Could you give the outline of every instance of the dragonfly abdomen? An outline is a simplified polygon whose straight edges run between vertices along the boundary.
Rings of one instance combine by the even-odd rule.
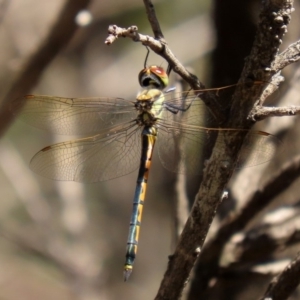
[[[141,223],[142,213],[146,192],[148,178],[152,160],[152,156],[155,143],[157,136],[157,131],[156,127],[152,126],[145,126],[142,132],[141,139],[142,137],[142,146],[141,161],[137,181],[133,204],[133,209],[131,217],[129,232],[127,243],[126,258],[124,268],[124,280],[127,281],[132,271],[135,258],[136,257],[138,241]]]

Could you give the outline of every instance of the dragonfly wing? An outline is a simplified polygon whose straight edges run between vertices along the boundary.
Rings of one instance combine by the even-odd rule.
[[[121,98],[67,98],[48,96],[28,95],[14,101],[11,108],[13,112],[20,112],[20,118],[27,123],[33,126],[59,134],[87,134],[98,133],[105,129],[109,128],[129,120],[136,118],[136,111],[132,103]]]
[[[205,105],[203,99],[207,102],[213,102],[215,107],[216,105],[220,112],[225,111],[228,107],[231,98],[235,90],[238,85],[234,84],[229,86],[218,88],[198,90],[198,91],[191,90],[177,93],[178,92],[169,92],[165,93],[164,107],[166,112],[164,118],[167,118],[169,121],[174,119],[178,122],[182,123],[181,118],[183,117],[185,125],[193,125],[207,127],[214,127],[217,125],[216,120],[214,116]],[[173,111],[173,116],[170,115],[170,111]],[[174,116],[175,111],[177,116]]]
[[[165,168],[176,173],[188,173],[194,175],[202,173],[201,164],[201,158],[204,154],[204,145],[211,143],[213,136],[205,134],[204,131],[194,130],[181,126],[171,126],[164,124],[159,127],[158,138],[158,148],[160,160]]]
[[[185,92],[183,93],[175,93],[175,95],[167,94],[164,95],[165,99],[164,103],[163,118],[166,122],[171,123],[175,122],[178,123],[183,123],[187,125],[207,126],[208,122],[214,121],[214,118],[207,108],[202,100],[196,96],[191,92],[187,93]]]
[[[128,128],[113,132],[109,132],[106,134],[99,134],[94,136],[56,144],[46,147],[37,153],[32,159],[30,165],[33,171],[45,177],[56,180],[62,180],[82,182],[94,182],[103,181],[119,177],[127,174],[137,169],[140,161],[141,149],[141,142],[140,140],[141,132],[140,128],[131,124]]]
[[[273,135],[265,132],[257,131],[250,131],[244,141],[242,148],[240,152],[239,157],[236,168],[251,167],[265,163],[271,160],[274,156],[276,151],[281,143],[279,139]]]
[[[195,126],[188,126],[181,123],[177,123],[168,124],[162,121],[159,129],[159,147],[158,145],[160,159],[164,167],[171,171],[196,175],[201,173],[203,168],[201,162],[210,157],[213,146],[215,151],[221,150],[226,145],[226,141],[230,135],[237,134],[244,130],[234,129],[222,129],[206,128]],[[267,162],[271,160],[280,142],[275,136],[261,131],[246,131],[247,135],[240,153],[236,168],[255,166]],[[223,135],[223,137],[216,138],[219,135]]]
[[[211,154],[211,150],[216,142],[216,151],[222,148],[226,142],[228,136],[236,134],[242,131],[248,134],[243,145],[237,165],[237,168],[253,166],[267,162],[272,158],[277,146],[280,143],[276,137],[267,133],[256,131],[245,131],[242,129],[220,129],[216,128],[211,114],[207,109],[201,100],[193,95],[184,93],[177,93],[177,96],[173,97],[168,94],[165,98],[163,116],[158,122],[159,130],[158,148],[161,161],[166,168],[172,171],[184,173],[197,174],[201,173],[203,168],[201,162],[209,158]],[[204,91],[199,91],[200,96],[205,96],[207,91],[215,99],[222,101],[221,106],[226,108],[226,100],[230,98],[235,86]],[[180,107],[184,108],[180,110],[173,109],[173,111],[169,108],[176,107]],[[225,137],[217,139],[218,134]]]
[[[159,156],[164,167],[171,171],[182,173],[200,174],[202,171],[200,163],[203,157],[207,158],[204,147],[210,144],[215,140],[216,132],[212,132],[208,134],[204,127],[212,117],[208,110],[200,99],[193,99],[196,97],[194,96],[187,96],[181,101],[185,101],[183,105],[188,109],[184,111],[173,112],[169,110],[167,105],[163,113],[163,117],[158,121],[159,131],[158,129]],[[179,107],[180,96],[176,98],[168,101],[168,103],[177,104],[173,107]]]

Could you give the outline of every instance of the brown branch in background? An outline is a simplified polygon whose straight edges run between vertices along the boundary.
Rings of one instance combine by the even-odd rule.
[[[31,226],[15,225],[10,222],[1,224],[0,236],[12,243],[23,251],[25,251],[31,255],[40,256],[55,264],[72,279],[76,278],[84,278],[91,267],[97,265],[99,257],[96,260],[91,248],[86,245],[86,238],[84,234],[76,234],[76,240],[72,241],[72,246],[60,236],[63,234],[71,238],[72,232],[65,225],[62,231],[58,232],[53,222],[55,214],[51,209],[40,188],[39,184],[35,181],[34,174],[28,170],[27,166],[13,146],[7,141],[2,141],[0,145],[0,168],[13,188],[18,198],[31,221]],[[100,284],[93,285],[93,281],[90,276],[89,282],[95,291]],[[100,268],[92,270],[93,276],[97,277]],[[77,284],[76,291],[84,288],[81,284]],[[77,249],[80,249],[80,255],[77,254]],[[63,194],[60,198],[64,201]],[[76,218],[80,218],[77,212]],[[83,260],[79,257],[85,257]],[[77,194],[78,196],[78,189],[76,189]],[[77,197],[70,198],[73,200]],[[79,200],[75,199],[75,203]]]
[[[38,255],[56,264],[62,270],[73,277],[79,274],[84,274],[76,264],[78,258],[72,259],[71,251],[71,247],[63,242],[60,238],[53,225],[53,214],[37,182],[35,181],[34,176],[30,171],[28,174],[28,169],[16,150],[8,141],[2,141],[0,147],[0,167],[13,187],[19,200],[28,214],[32,222],[33,226],[16,226],[1,224],[0,236],[4,238],[22,250],[32,255]]]
[[[22,253],[26,253],[31,255],[35,257],[41,257],[46,260],[54,264],[66,274],[71,276],[71,278],[75,277],[79,272],[78,268],[75,263],[74,264],[70,258],[70,254],[66,245],[54,244],[53,250],[49,252],[48,241],[41,243],[40,235],[38,238],[35,238],[33,232],[28,228],[20,228],[14,229],[8,228],[1,226],[0,237],[3,238],[14,245],[15,247],[19,248]]]
[[[146,10],[148,18],[150,24],[155,37],[155,39],[157,39],[161,41],[162,42],[164,41],[164,37],[160,27],[160,25],[156,16],[154,6],[151,0],[143,0]]]
[[[58,17],[57,21],[52,28],[41,47],[31,57],[19,75],[2,101],[2,107],[0,113],[0,134],[3,134],[6,129],[14,118],[10,109],[10,105],[11,101],[27,94],[37,83],[43,71],[48,65],[70,40],[78,27],[75,22],[75,17],[79,11],[86,8],[91,1],[92,0],[80,0],[76,1],[68,0]]]
[[[260,300],[265,300],[269,299],[276,300],[287,299],[297,287],[300,282],[300,254],[298,254],[292,262],[286,267],[282,273],[273,279],[268,288],[265,294]]]
[[[300,221],[299,217],[300,213],[299,204],[296,205],[284,206],[272,211],[264,216],[263,222],[254,228],[245,232],[238,234],[236,240],[233,238],[230,244],[231,253],[230,255],[234,257],[234,266],[236,261],[238,264],[238,268],[243,267],[243,265],[252,264],[257,264],[257,262],[266,261],[274,258],[275,253],[300,242]]]
[[[207,243],[203,249],[196,268],[195,275],[197,282],[193,282],[191,289],[191,294],[200,295],[205,291],[210,280],[217,275],[219,268],[219,262],[225,245],[231,237],[234,234],[244,229],[247,224],[264,208],[273,200],[275,196],[287,189],[300,175],[300,154],[286,164],[265,183],[263,187],[259,188],[247,203],[234,215],[230,215],[221,225],[215,237]]]
[[[14,147],[7,141],[2,141],[0,145],[0,167],[12,186],[19,200],[23,205],[34,224],[43,231],[43,238],[54,236],[51,226],[52,215],[51,210],[43,194],[32,173],[28,173],[28,166],[24,162]]]

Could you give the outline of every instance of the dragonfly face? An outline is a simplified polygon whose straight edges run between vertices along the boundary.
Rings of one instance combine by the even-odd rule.
[[[158,66],[151,66],[146,68],[145,68],[140,72],[138,76],[139,82],[141,86],[146,88],[151,87],[156,88],[160,90],[162,90],[167,87],[169,83],[169,79],[167,74],[163,68]]]
[[[154,66],[142,70],[139,75],[140,85],[145,88],[137,97],[135,102],[125,100],[121,98],[66,98],[47,96],[30,95],[18,100],[13,103],[12,111],[20,111],[21,118],[26,122],[34,126],[60,134],[88,134],[88,137],[78,139],[45,147],[32,158],[30,165],[33,170],[43,176],[56,180],[66,180],[82,182],[99,182],[123,176],[139,168],[137,183],[134,198],[133,213],[131,218],[125,265],[125,279],[129,278],[136,253],[143,205],[154,146],[157,138],[159,156],[163,166],[169,170],[177,172],[187,172],[191,174],[198,174],[203,171],[199,166],[199,148],[205,147],[216,134],[222,135],[237,134],[241,129],[232,129],[206,128],[206,122],[211,116],[200,99],[193,92],[173,93],[166,93],[162,91],[168,83],[168,76],[162,68]],[[249,133],[247,144],[244,148],[244,156],[250,156],[250,160],[245,164],[254,165],[270,160],[275,150],[276,138],[270,134],[259,132]],[[235,87],[197,91],[200,96],[209,93],[221,100],[223,93]],[[259,144],[255,152],[251,150]],[[218,149],[218,143],[214,147]]]

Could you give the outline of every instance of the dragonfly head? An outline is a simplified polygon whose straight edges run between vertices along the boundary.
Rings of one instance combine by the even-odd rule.
[[[168,76],[164,69],[161,67],[155,66],[151,66],[146,68],[145,68],[140,72],[138,77],[141,87],[151,87],[156,88],[162,90],[167,87],[168,83],[169,83]]]

